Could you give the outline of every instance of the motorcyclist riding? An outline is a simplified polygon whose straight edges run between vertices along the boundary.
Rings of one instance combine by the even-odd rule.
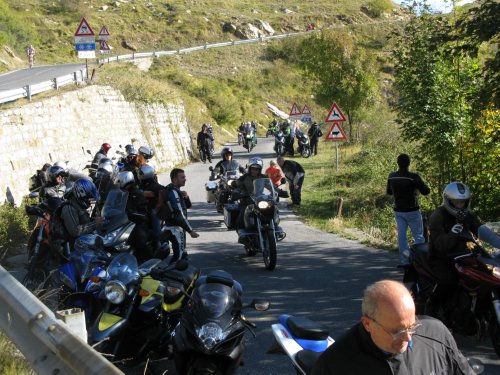
[[[237,224],[238,229],[244,229],[244,216],[245,208],[250,204],[252,204],[250,197],[253,193],[254,185],[254,180],[261,178],[267,178],[267,176],[262,174],[263,164],[263,160],[259,157],[254,157],[249,160],[248,168],[248,172],[243,175],[239,178],[237,182],[237,186],[239,190],[240,196],[240,210],[238,215]]]
[[[92,162],[93,165],[97,166],[102,158],[107,158],[107,156],[108,152],[111,147],[112,146],[108,143],[103,143],[101,146],[100,150],[96,153]]]
[[[213,175],[222,175],[229,171],[238,171],[243,174],[245,172],[245,168],[240,165],[237,161],[233,159],[233,151],[231,147],[227,146],[222,149],[221,154],[222,160],[218,162],[215,166],[213,170]]]
[[[440,306],[446,306],[449,297],[453,295],[457,280],[453,264],[453,257],[469,251],[467,247],[467,242],[461,234],[468,231],[477,236],[479,228],[482,224],[477,215],[470,210],[471,196],[469,188],[464,184],[460,182],[452,182],[446,186],[443,192],[443,204],[434,211],[430,217],[429,222],[430,241],[429,259],[429,263],[434,275],[437,280],[437,285],[431,297],[429,309],[429,314],[435,314]]]

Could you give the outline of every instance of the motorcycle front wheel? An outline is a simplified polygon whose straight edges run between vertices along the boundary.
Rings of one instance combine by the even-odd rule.
[[[304,158],[308,158],[311,154],[311,150],[308,148],[304,147],[304,149],[302,151],[301,156]]]
[[[277,243],[274,231],[269,229],[264,237],[264,242],[263,257],[266,269],[270,271],[274,270],[276,266],[277,260]]]

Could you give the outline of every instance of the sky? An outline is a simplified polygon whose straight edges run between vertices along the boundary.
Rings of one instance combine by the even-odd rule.
[[[450,12],[452,9],[452,1],[450,0],[446,1],[442,0],[428,0],[426,1],[434,10],[443,12],[444,13]],[[473,2],[473,0],[457,0],[456,3],[458,5],[464,5],[464,4]],[[396,3],[400,4],[404,2],[404,0],[392,0]],[[419,2],[418,0],[416,1]]]

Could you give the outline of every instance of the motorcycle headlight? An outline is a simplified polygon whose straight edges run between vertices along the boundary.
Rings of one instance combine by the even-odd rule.
[[[224,339],[224,334],[222,328],[216,323],[211,322],[204,325],[200,328],[196,328],[196,332],[200,340],[206,348],[206,349],[210,350],[219,342]]]
[[[250,135],[246,135],[246,138],[249,139],[250,137]]]
[[[500,278],[500,267],[496,267],[491,265],[487,265],[487,267],[492,273],[495,277]]]
[[[103,238],[103,242],[105,246],[106,245],[113,243],[117,237],[121,229],[120,228],[116,230],[106,234]]]
[[[119,304],[123,302],[125,298],[126,294],[126,286],[121,282],[116,280],[112,280],[112,281],[107,282],[105,286],[105,295],[108,300],[112,303],[115,304]]]
[[[260,209],[266,209],[270,207],[271,206],[270,202],[264,201],[260,201],[259,203],[258,201],[257,207]]]

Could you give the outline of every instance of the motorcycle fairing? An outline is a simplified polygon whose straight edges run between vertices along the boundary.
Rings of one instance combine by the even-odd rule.
[[[120,326],[122,325],[124,321],[125,321],[123,317],[109,313],[103,312],[100,317],[99,319],[98,328],[99,332],[102,333],[112,327],[117,328],[119,323],[121,322]]]

